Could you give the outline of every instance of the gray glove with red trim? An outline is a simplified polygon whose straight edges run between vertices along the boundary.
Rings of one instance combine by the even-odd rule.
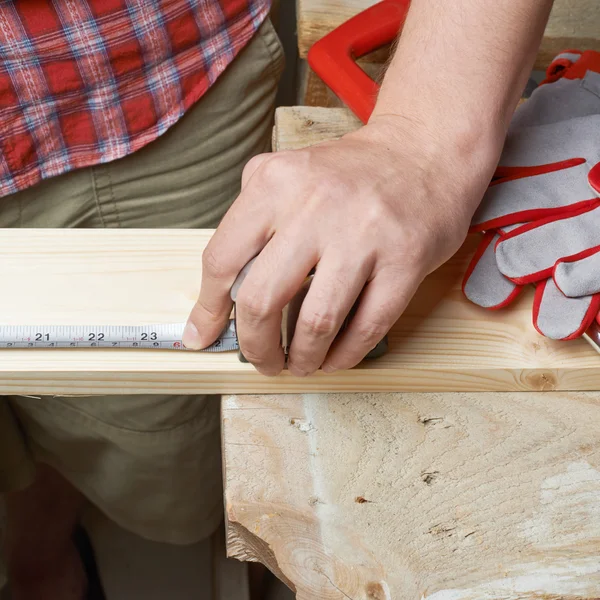
[[[472,230],[486,233],[467,271],[463,284],[464,293],[472,302],[487,308],[501,308],[511,303],[526,283],[537,284],[532,317],[535,327],[545,336],[555,339],[572,339],[584,333],[600,310],[600,54],[596,52],[570,52],[559,55],[553,62],[544,81],[515,113],[495,177],[472,221]]]

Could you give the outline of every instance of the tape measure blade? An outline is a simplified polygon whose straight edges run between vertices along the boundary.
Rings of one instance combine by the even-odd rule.
[[[168,324],[153,324],[137,326],[102,325],[77,325],[73,326],[63,325],[44,326],[40,325],[0,325],[0,348],[130,348],[187,350],[183,345],[182,339],[185,323],[172,323]],[[199,352],[225,352],[239,349],[234,321],[230,320],[227,326],[214,344]]]

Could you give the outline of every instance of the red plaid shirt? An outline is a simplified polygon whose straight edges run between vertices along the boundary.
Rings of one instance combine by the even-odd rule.
[[[179,119],[190,106],[202,96],[254,34],[268,13],[270,0],[0,0],[0,197],[21,190],[42,180],[74,169],[114,160],[133,152],[157,138]]]

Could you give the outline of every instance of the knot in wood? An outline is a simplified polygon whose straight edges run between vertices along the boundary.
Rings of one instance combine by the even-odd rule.
[[[377,600],[389,600],[389,596],[384,589],[380,582],[368,582],[365,588],[366,594],[368,599]]]
[[[531,389],[537,391],[553,391],[557,389],[558,385],[558,380],[555,374],[550,371],[540,371],[538,372],[534,372],[527,375],[526,380],[527,386]]]

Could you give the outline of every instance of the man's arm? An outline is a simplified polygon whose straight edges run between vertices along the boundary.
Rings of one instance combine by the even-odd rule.
[[[499,0],[491,3],[478,0],[460,0],[456,2],[432,2],[428,0],[412,0],[411,5],[402,34],[399,38],[395,55],[386,74],[372,118],[390,117],[411,118],[440,135],[445,134],[462,139],[466,145],[473,136],[488,135],[495,142],[504,135],[533,66],[554,0]]]
[[[204,252],[201,294],[192,312],[184,340],[191,349],[207,346],[218,336],[231,311],[229,291],[238,273],[251,258],[258,256],[237,294],[238,337],[245,356],[264,374],[275,375],[284,367],[284,359],[280,343],[281,310],[299,289],[307,273],[316,266],[316,274],[300,313],[287,367],[297,376],[310,374],[322,366],[325,372],[353,367],[372,349],[401,315],[423,278],[453,255],[464,240],[473,213],[481,199],[496,166],[510,118],[531,70],[552,3],[548,0],[514,0],[437,2],[414,0],[370,123],[339,140],[296,151],[257,156],[246,165],[241,192]],[[341,325],[357,299],[359,307],[348,328],[335,339]]]

